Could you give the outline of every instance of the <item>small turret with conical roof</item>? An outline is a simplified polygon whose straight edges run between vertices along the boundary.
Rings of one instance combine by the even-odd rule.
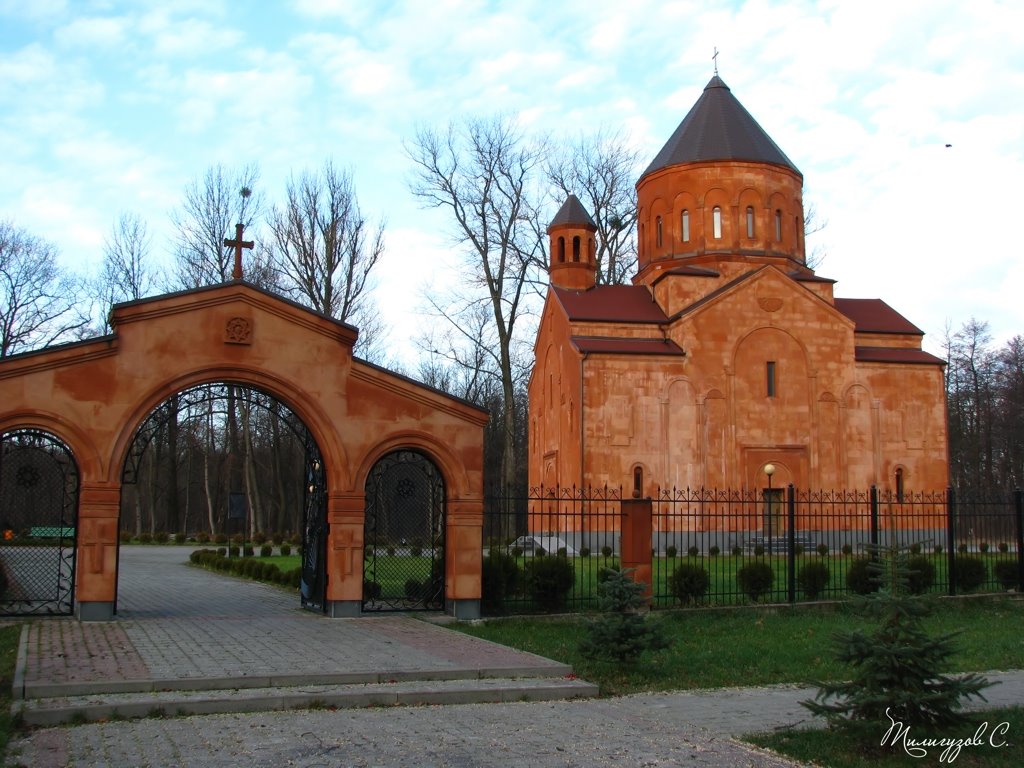
[[[550,282],[552,286],[572,290],[588,290],[596,285],[596,252],[595,235],[597,228],[589,213],[574,194],[569,195],[547,228],[549,236],[549,266]]]

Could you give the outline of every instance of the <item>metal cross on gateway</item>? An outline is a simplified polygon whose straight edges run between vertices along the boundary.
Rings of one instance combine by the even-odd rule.
[[[247,241],[242,239],[244,227],[242,223],[237,223],[235,239],[224,238],[224,245],[235,249],[234,266],[232,275],[233,279],[240,279],[243,277],[241,256],[243,247],[252,250],[254,246],[254,241]]]

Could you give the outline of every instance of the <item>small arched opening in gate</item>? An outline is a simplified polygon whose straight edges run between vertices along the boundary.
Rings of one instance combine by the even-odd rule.
[[[443,610],[445,606],[445,558],[446,492],[444,478],[435,462],[419,449],[402,449],[390,452],[377,461],[368,474],[365,486],[364,570],[362,611],[367,612],[427,610]]]
[[[290,407],[273,395],[248,383],[216,382],[199,384],[177,392],[154,409],[135,431],[123,468],[120,520],[121,541],[157,541],[177,538],[200,547],[218,548],[241,561],[258,556],[268,546],[284,586],[297,590],[303,607],[321,613],[326,610],[326,470],[320,449],[305,423]],[[128,610],[143,608],[133,596]],[[118,599],[122,596],[119,566]]]
[[[71,451],[65,443],[50,433],[32,429],[18,429],[0,435],[0,615],[71,615],[74,609],[74,583],[79,486],[79,471]]]

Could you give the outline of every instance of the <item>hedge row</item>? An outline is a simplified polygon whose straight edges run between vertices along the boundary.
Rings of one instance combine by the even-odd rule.
[[[200,549],[191,553],[190,559],[192,563],[209,569],[296,589],[300,587],[301,575],[301,567],[283,571],[275,564],[263,562],[250,558],[228,557],[225,547],[218,549]]]

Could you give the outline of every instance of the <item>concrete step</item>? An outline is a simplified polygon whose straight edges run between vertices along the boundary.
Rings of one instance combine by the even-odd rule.
[[[48,726],[128,718],[234,713],[314,708],[346,708],[558,700],[597,696],[598,686],[574,678],[571,674],[564,677],[468,677],[457,679],[412,680],[362,683],[300,683],[262,687],[227,687],[232,683],[250,683],[248,678],[220,682],[221,687],[196,689],[148,690],[125,692],[66,693],[41,697],[28,696],[12,705],[12,713],[28,726]]]

